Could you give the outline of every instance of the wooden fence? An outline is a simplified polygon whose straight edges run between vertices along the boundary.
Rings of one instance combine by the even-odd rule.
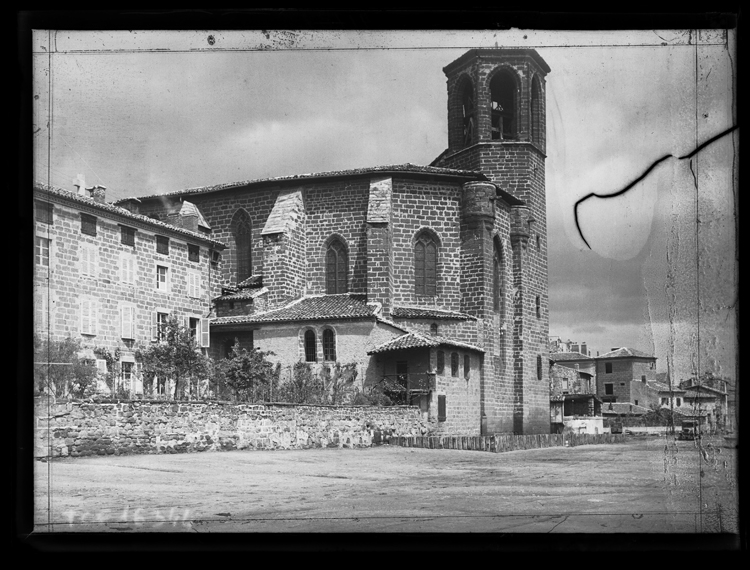
[[[507,435],[477,436],[392,436],[389,440],[389,444],[405,447],[411,447],[433,449],[450,449],[483,451],[499,453],[509,451],[534,449],[561,446],[570,446],[620,443],[626,440],[622,434],[570,434]]]

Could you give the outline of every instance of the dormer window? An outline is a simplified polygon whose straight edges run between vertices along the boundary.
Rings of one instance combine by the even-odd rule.
[[[162,236],[156,235],[156,252],[160,254],[169,255],[169,238]]]

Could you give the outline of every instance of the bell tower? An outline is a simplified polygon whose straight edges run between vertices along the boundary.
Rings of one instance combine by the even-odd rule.
[[[473,231],[471,244],[482,243],[481,248],[465,248],[464,257],[471,257],[473,251],[481,249],[483,257],[470,262],[481,271],[481,276],[473,270],[472,279],[480,282],[486,301],[479,304],[478,315],[484,321],[485,375],[482,384],[483,433],[549,433],[548,290],[545,174],[546,145],[545,106],[546,76],[551,69],[538,53],[531,49],[473,49],[442,69],[447,77],[448,101],[448,148],[433,162],[434,166],[482,172],[496,189],[487,210],[492,212],[493,221],[485,221],[482,232]],[[502,254],[500,273],[506,286],[500,294],[492,284],[498,261],[493,261],[493,243]],[[502,296],[506,307],[500,319],[492,308],[492,297]],[[463,198],[472,203],[475,197],[465,189]]]

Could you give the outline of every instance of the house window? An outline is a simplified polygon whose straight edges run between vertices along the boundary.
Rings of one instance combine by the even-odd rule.
[[[124,339],[135,339],[135,306],[130,305],[120,307],[121,337]]]
[[[604,385],[605,391],[605,395],[613,395],[614,393],[614,384],[610,383],[605,383]]]
[[[53,222],[53,205],[50,203],[39,201],[35,201],[36,211],[36,220],[39,222],[51,225]]]
[[[540,238],[539,234],[536,234],[536,247],[537,251],[540,251],[541,249]]]
[[[135,229],[130,227],[124,226],[120,226],[121,230],[121,244],[129,246],[135,246]]]
[[[196,271],[187,271],[187,286],[188,296],[194,298],[201,298],[202,294],[201,283],[201,275]]]
[[[236,282],[240,283],[252,275],[252,227],[251,218],[245,209],[241,208],[234,213],[231,224],[232,232],[234,243],[234,253],[236,257]]]
[[[437,279],[438,247],[434,237],[427,232],[423,232],[416,241],[414,248],[415,292],[418,295],[433,296],[437,295],[436,285]]]
[[[307,330],[304,336],[304,340],[305,358],[306,362],[317,362],[317,356],[316,337],[315,332],[311,330]]]
[[[626,383],[625,382],[621,382],[619,383],[620,387],[625,387],[626,385]]]
[[[82,213],[80,214],[81,222],[81,233],[92,236],[97,236],[97,217]]]
[[[438,395],[438,421],[445,421],[447,416],[446,413],[446,395]]]
[[[196,245],[188,244],[188,260],[191,262],[199,262],[199,254],[200,248]]]
[[[651,361],[649,365],[650,369],[655,369],[655,362],[653,361]]]
[[[134,255],[130,253],[123,253],[120,257],[120,279],[122,283],[129,284],[134,284],[135,282],[136,268]]]
[[[467,353],[465,356],[464,354],[464,377],[465,379],[469,379],[470,375],[471,364],[470,363],[470,357]]]
[[[338,239],[334,239],[327,248],[326,257],[326,292],[329,294],[335,294],[346,293],[348,290],[348,257],[346,249],[343,243]]]
[[[451,376],[456,377],[458,376],[459,364],[459,355],[455,352],[451,354]]]
[[[200,325],[200,321],[201,319],[193,317],[189,317],[188,322],[188,327],[192,338],[196,338]]]
[[[132,362],[121,362],[121,368],[122,378],[123,382],[126,386],[130,384],[132,380],[133,364]]]
[[[644,375],[641,376],[641,381],[644,383],[646,383],[647,379],[646,381],[646,376]]]
[[[569,388],[569,383],[568,379],[562,379],[562,389],[563,391],[567,391]]]
[[[169,255],[169,238],[162,236],[156,236],[156,252],[165,255]]]
[[[80,302],[80,334],[92,335],[96,335],[97,313],[97,309],[96,300],[94,299],[83,297]]]
[[[159,265],[156,265],[156,289],[164,292],[168,291],[169,280],[168,279],[168,267]]]
[[[661,398],[661,404],[664,405],[668,405],[669,401],[669,398]]]
[[[81,275],[92,277],[95,277],[97,266],[97,247],[91,244],[81,244],[79,248],[80,266],[80,271]]]
[[[441,374],[440,375],[444,374],[445,364],[445,355],[444,351],[441,350],[437,352],[437,374]]]
[[[606,374],[612,373],[612,363],[605,363],[605,373],[608,373]]]
[[[676,398],[676,406],[679,407],[680,407],[682,402],[681,398]]]
[[[325,329],[323,332],[323,336],[322,340],[323,344],[323,352],[325,361],[336,361],[336,355],[335,334],[332,329]]]
[[[494,75],[490,83],[491,105],[491,140],[507,140],[516,138],[516,81],[513,73],[508,70],[502,70]]]
[[[636,405],[638,405],[638,401],[636,398],[634,401],[635,406]]]
[[[165,312],[161,312],[157,311],[155,314],[155,324],[154,339],[160,341],[166,340],[168,321],[169,323],[169,314]]]
[[[49,267],[49,262],[50,240],[46,238],[40,237],[36,237],[35,249],[35,253],[36,265],[45,267]]]
[[[536,316],[537,318],[541,318],[541,301],[540,296],[536,296],[535,300],[536,310]]]
[[[430,334],[435,336],[438,335],[438,326],[436,323],[432,323],[430,326]]]

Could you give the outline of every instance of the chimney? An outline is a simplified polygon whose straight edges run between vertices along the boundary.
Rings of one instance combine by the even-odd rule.
[[[586,343],[582,343],[581,346],[581,353],[588,356],[587,345]]]
[[[80,196],[86,196],[86,191],[85,178],[84,174],[78,174],[76,178],[72,180],[74,185],[77,189],[76,194]]]

